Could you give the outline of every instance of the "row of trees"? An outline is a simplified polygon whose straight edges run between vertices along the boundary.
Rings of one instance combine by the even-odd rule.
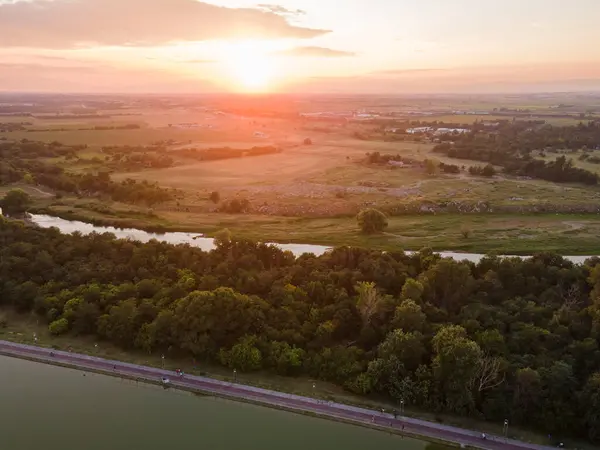
[[[527,176],[560,183],[577,182],[589,185],[597,185],[599,180],[598,174],[574,166],[572,160],[567,158],[563,155],[550,162],[534,158],[531,154],[520,155],[503,148],[491,148],[484,144],[473,142],[460,142],[455,144],[445,143],[434,146],[433,152],[444,154],[452,158],[476,160],[503,167],[506,173],[522,176]]]
[[[470,133],[454,137],[451,142],[445,142],[436,146],[432,151],[456,158],[482,161],[505,168],[508,173],[533,177],[556,182],[579,182],[590,185],[598,184],[598,174],[574,166],[564,155],[548,162],[534,158],[534,151],[547,151],[593,149],[600,147],[600,123],[591,122],[586,125],[582,123],[576,126],[557,127],[550,125],[542,125],[529,122],[503,122],[492,130],[478,129]]]
[[[178,150],[173,150],[169,152],[170,155],[204,161],[231,159],[246,157],[258,156],[277,153],[281,153],[281,149],[273,146],[264,146],[262,147],[256,146],[248,149],[233,149],[228,147],[220,148],[199,149],[191,148],[186,148]]]
[[[60,192],[89,196],[107,196],[116,201],[129,203],[153,205],[163,202],[173,200],[177,194],[176,190],[160,188],[157,183],[151,183],[144,180],[140,183],[130,178],[120,182],[113,182],[108,172],[88,173],[83,174],[66,172],[62,167],[41,161],[42,158],[54,158],[71,154],[75,149],[71,147],[64,147],[60,145],[29,142],[0,144],[0,184],[7,184],[22,181],[38,184]]]
[[[0,225],[0,306],[38,314],[54,334],[92,334],[128,349],[139,349],[216,361],[240,371],[268,370],[287,375],[308,375],[333,382],[362,395],[377,394],[435,411],[500,421],[508,416],[512,423],[542,430],[557,437],[576,436],[600,440],[600,259],[596,258],[578,266],[556,255],[542,254],[527,260],[485,257],[477,264],[444,259],[427,250],[414,254],[339,247],[322,256],[305,255],[298,258],[273,246],[244,241],[231,241],[225,232],[216,240],[217,248],[209,253],[186,245],[175,246],[155,241],[146,244],[116,239],[111,235],[62,235],[56,229],[42,230],[4,219]]]

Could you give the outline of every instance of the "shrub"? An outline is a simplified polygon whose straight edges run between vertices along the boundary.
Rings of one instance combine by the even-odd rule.
[[[470,228],[466,227],[462,227],[461,230],[461,236],[462,234],[463,238],[468,239],[471,235],[472,232]]]

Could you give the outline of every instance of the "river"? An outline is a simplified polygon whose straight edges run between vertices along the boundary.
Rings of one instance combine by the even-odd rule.
[[[111,227],[97,226],[84,222],[67,220],[52,216],[30,214],[32,222],[43,228],[55,227],[63,233],[72,233],[77,231],[83,234],[89,234],[93,232],[102,233],[112,233],[118,238],[130,239],[145,242],[155,239],[173,244],[189,244],[207,251],[214,249],[214,243],[212,238],[206,238],[197,233],[172,232],[160,233],[152,233],[136,229],[122,229]],[[275,245],[284,250],[291,251],[294,255],[299,256],[305,253],[312,253],[318,256],[324,254],[331,247],[307,244],[280,244]],[[480,261],[484,254],[450,252],[449,251],[438,252],[443,257],[448,257],[459,261],[468,260],[476,263]],[[567,259],[577,264],[582,263],[592,256],[563,256]],[[526,256],[503,255],[501,256],[526,258]]]
[[[258,406],[178,391],[97,374],[85,373],[65,368],[0,356],[0,448],[8,450],[166,450],[237,450],[330,450],[334,449],[361,450],[372,448],[379,450],[442,450],[448,448],[360,427]]]

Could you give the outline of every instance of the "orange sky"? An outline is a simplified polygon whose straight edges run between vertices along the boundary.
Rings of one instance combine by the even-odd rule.
[[[41,0],[26,1],[0,0],[0,91],[111,92],[215,92],[248,91],[394,93],[600,90],[600,28],[595,24],[600,15],[600,0],[572,0],[567,4],[562,0],[508,0],[498,3],[470,0],[344,0],[343,7],[332,0],[282,0],[267,6],[244,0]]]

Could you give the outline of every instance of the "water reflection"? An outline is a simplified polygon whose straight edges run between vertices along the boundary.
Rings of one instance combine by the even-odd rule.
[[[175,232],[157,233],[147,232],[139,229],[127,228],[122,229],[109,226],[98,226],[78,221],[67,220],[52,216],[31,214],[30,221],[43,228],[55,227],[63,233],[70,234],[77,231],[83,234],[89,234],[93,232],[102,233],[112,233],[118,238],[136,240],[142,242],[147,242],[154,239],[172,244],[186,244],[200,248],[205,251],[209,251],[215,248],[213,239],[204,237],[200,234],[196,233]],[[306,253],[312,253],[319,256],[330,250],[330,247],[307,244],[285,244],[275,243],[275,245],[283,250],[291,251],[294,255],[299,256]],[[461,253],[444,251],[438,253],[443,257],[447,257],[457,260],[466,260],[477,263],[486,255],[473,253]],[[592,256],[564,256],[564,258],[578,264],[583,263]],[[499,255],[505,257],[527,258],[529,256]],[[410,254],[415,252],[406,251]]]

